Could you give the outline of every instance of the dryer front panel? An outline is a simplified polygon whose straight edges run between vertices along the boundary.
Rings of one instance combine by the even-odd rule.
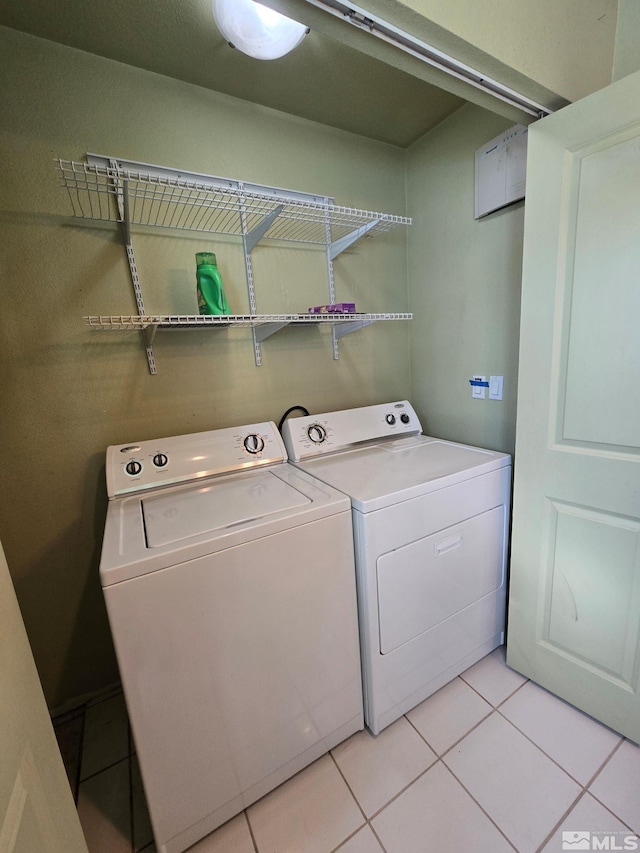
[[[505,524],[505,507],[499,506],[379,557],[377,563],[378,597],[378,611],[381,654],[385,655],[433,628],[501,587],[504,580],[503,535]]]
[[[353,510],[366,724],[375,735],[503,642],[506,592],[506,564],[509,518],[511,470],[510,465],[441,490],[367,514]]]

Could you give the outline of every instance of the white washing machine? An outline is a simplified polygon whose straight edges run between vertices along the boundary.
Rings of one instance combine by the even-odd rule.
[[[417,415],[407,401],[386,404],[287,420],[282,429],[290,460],[303,471],[351,496],[354,531],[366,724],[375,735],[504,641],[507,548],[510,506],[511,468],[509,455],[423,436]]]
[[[100,574],[158,853],[179,853],[363,726],[361,677],[350,503],[345,496],[287,463],[283,442],[273,422],[108,448],[106,466],[109,499]]]

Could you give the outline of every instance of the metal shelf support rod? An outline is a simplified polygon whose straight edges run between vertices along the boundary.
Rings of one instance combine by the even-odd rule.
[[[120,207],[120,200],[122,197],[122,211],[121,215],[122,221],[122,226],[125,242],[127,245],[131,245],[131,226],[130,209],[129,186],[127,180],[122,180],[118,179],[121,189],[121,196],[118,192],[118,202]]]
[[[131,239],[129,191],[128,182],[118,176],[115,180],[117,192],[117,202],[131,279],[138,311],[142,317],[146,314],[134,250]],[[147,329],[143,330],[144,345],[150,374],[155,375],[157,371],[152,345],[155,334],[155,327],[150,335]],[[113,170],[118,173],[116,160],[111,160],[110,165]]]
[[[324,216],[324,225],[327,269],[329,296],[330,305],[335,303],[335,282],[333,265],[332,244],[331,221],[327,210]],[[333,325],[331,337],[333,359],[338,361],[339,357],[338,339],[335,333],[335,328]]]
[[[243,248],[249,305],[249,314],[256,314],[256,306],[251,251],[249,248],[249,233],[247,225],[247,216],[244,194],[241,192],[238,197],[238,202]],[[257,367],[262,365],[260,340],[255,327],[252,330],[252,336],[254,352],[254,360]]]

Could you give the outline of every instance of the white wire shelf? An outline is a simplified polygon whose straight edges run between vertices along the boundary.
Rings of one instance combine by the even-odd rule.
[[[143,330],[153,327],[160,329],[183,329],[201,327],[226,327],[233,326],[256,327],[269,324],[296,325],[342,325],[368,323],[390,320],[409,320],[413,318],[413,313],[361,313],[339,314],[290,314],[239,315],[151,315],[147,316],[129,315],[107,315],[85,316],[85,322],[91,329],[112,331]]]
[[[75,217],[94,220],[120,222],[137,225],[241,236],[257,232],[261,238],[326,245],[328,226],[333,244],[349,237],[348,246],[366,234],[373,235],[401,225],[410,225],[412,220],[406,217],[338,206],[329,198],[260,186],[228,179],[179,173],[175,170],[151,167],[144,170],[125,167],[107,158],[93,157],[94,162],[85,163],[59,159],[55,163],[61,183],[67,190]]]
[[[252,253],[262,239],[318,245],[326,252],[329,303],[336,304],[333,264],[336,258],[364,237],[412,224],[411,218],[336,205],[331,197],[283,189],[101,155],[87,154],[86,163],[56,158],[55,165],[61,183],[68,193],[74,216],[80,219],[120,223],[138,314],[87,316],[84,320],[91,329],[120,331],[137,330],[142,333],[150,373],[157,373],[152,345],[158,330],[245,326],[251,329],[256,366],[262,365],[261,342],[286,326],[330,326],[334,360],[338,358],[338,339],[378,321],[413,319],[410,313],[360,314],[258,314],[255,295]],[[241,238],[245,264],[249,313],[224,316],[150,314],[145,307],[132,239],[131,225],[236,236]]]

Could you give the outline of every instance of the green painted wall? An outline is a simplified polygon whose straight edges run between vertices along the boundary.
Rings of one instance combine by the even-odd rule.
[[[159,333],[155,347],[159,375],[150,377],[138,333],[89,332],[83,324],[83,315],[135,313],[124,250],[114,226],[70,220],[71,206],[54,173],[53,157],[80,159],[89,151],[331,195],[339,204],[405,214],[405,152],[6,29],[0,29],[0,142],[2,310],[0,314],[2,490],[0,494],[0,531],[48,702],[53,708],[116,680],[117,673],[97,574],[105,509],[104,450],[110,444],[278,418],[289,405],[301,403],[314,412],[409,396],[408,323],[381,323],[342,340],[340,361],[333,362],[327,329],[288,329],[263,344],[263,367],[255,367],[250,332],[243,330]],[[195,251],[215,249],[233,311],[248,311],[243,269],[238,244],[201,236],[134,235],[147,310],[195,312]],[[354,300],[363,311],[405,311],[406,307],[406,234],[400,230],[364,242],[336,261],[337,299]],[[254,257],[259,312],[296,311],[327,301],[324,253],[320,250],[258,248]]]
[[[468,104],[409,149],[407,159],[407,193],[409,214],[415,219],[409,234],[408,302],[416,317],[411,326],[412,399],[427,432],[437,436],[512,453],[514,449],[520,294],[524,202],[519,203],[474,221],[474,156],[476,149],[508,127],[503,119]],[[473,400],[468,380],[474,373],[504,376],[504,401]]]
[[[612,80],[616,81],[640,69],[640,4],[635,0],[618,0],[618,14]]]

